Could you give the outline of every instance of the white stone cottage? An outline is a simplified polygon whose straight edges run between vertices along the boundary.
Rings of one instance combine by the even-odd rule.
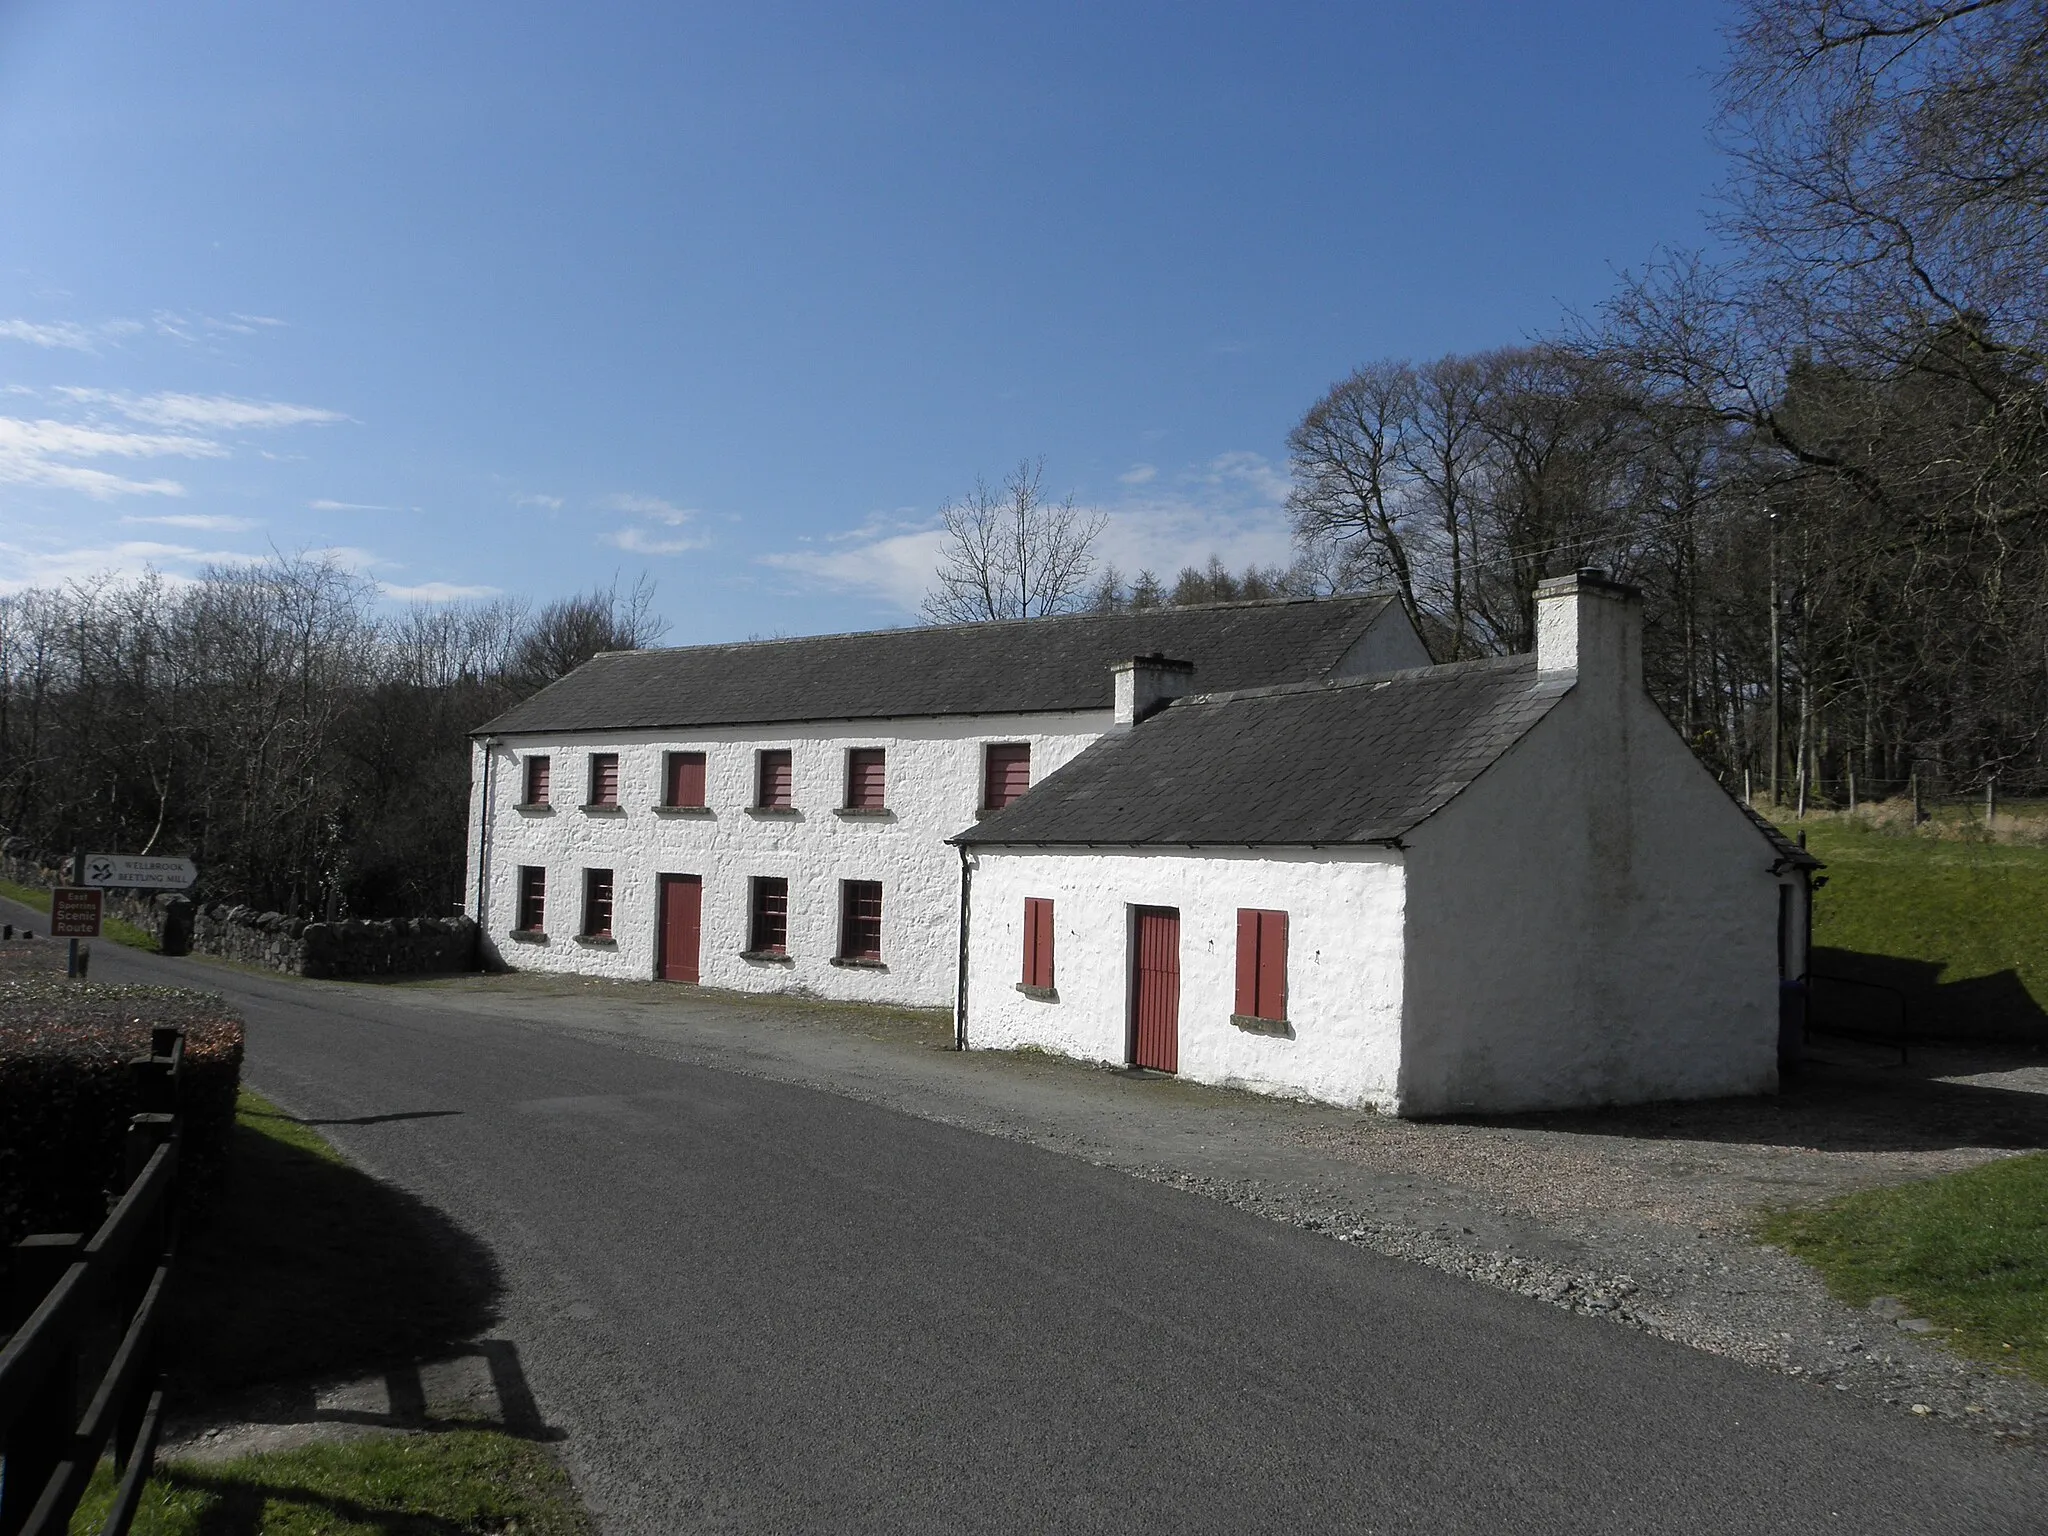
[[[1322,679],[1242,690],[1212,684],[1200,667],[1142,666],[1153,696],[1184,695],[1102,737],[1014,804],[961,833],[967,931],[956,1025],[966,1047],[1039,1047],[1091,1061],[1155,1067],[1197,1080],[1416,1115],[1519,1110],[1766,1092],[1777,1085],[1780,978],[1804,975],[1809,859],[1726,794],[1642,689],[1640,594],[1587,570],[1540,587],[1536,654],[1353,679]]]
[[[1427,657],[1396,603],[1370,597],[1238,604],[600,655],[475,733],[467,896],[492,960],[526,968],[924,1006],[953,1006],[958,982],[960,859],[945,841],[1116,729],[1118,662],[1128,695],[1132,658],[1158,652],[1191,661],[1206,685],[1223,688],[1327,681],[1418,665]]]

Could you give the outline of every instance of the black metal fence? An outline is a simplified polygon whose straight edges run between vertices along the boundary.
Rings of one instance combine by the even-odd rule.
[[[103,1454],[111,1446],[119,1486],[102,1536],[126,1536],[152,1464],[164,1406],[156,1349],[175,1248],[179,1144],[178,1091],[185,1045],[182,1026],[154,1028],[149,1056],[134,1062],[147,1112],[132,1116],[124,1150],[124,1189],[97,1233],[31,1235],[14,1246],[3,1322],[8,1329],[0,1362],[0,1536],[63,1536]]]

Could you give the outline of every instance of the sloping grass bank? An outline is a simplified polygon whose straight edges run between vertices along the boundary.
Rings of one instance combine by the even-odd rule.
[[[2048,1381],[2048,1153],[2013,1157],[1941,1178],[1853,1194],[1816,1209],[1775,1213],[1762,1222],[1761,1235],[1816,1267],[1836,1297],[1861,1308],[1882,1294],[1896,1297],[1918,1314],[1948,1330],[1947,1341],[1963,1353],[2018,1366],[2039,1380]]]
[[[1810,847],[1827,865],[1828,885],[1815,896],[1816,971],[1886,984],[1907,993],[1919,1028],[1947,1033],[2048,1041],[2048,847],[1892,833],[1845,820],[1805,822]]]
[[[158,951],[157,939],[145,931],[118,918],[105,917],[102,924],[102,937],[112,942],[154,953]],[[18,884],[0,879],[0,896],[48,915],[51,905],[51,896],[48,890]]]

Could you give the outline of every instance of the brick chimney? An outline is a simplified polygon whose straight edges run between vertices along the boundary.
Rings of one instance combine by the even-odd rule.
[[[1119,727],[1134,726],[1173,700],[1192,691],[1194,663],[1168,658],[1157,652],[1115,663],[1112,668],[1115,687],[1114,722]]]
[[[1539,674],[1574,673],[1582,685],[1616,693],[1642,692],[1642,594],[1640,589],[1610,579],[1604,570],[1588,566],[1572,574],[1540,581],[1536,590],[1536,660]]]

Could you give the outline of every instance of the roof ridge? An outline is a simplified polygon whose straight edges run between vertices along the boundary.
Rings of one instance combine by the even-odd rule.
[[[1237,609],[1245,610],[1317,604],[1331,605],[1391,601],[1391,594],[1370,592],[1319,596],[1237,600],[1185,605],[1161,605],[1155,608],[1104,613],[1062,613],[1023,618],[981,620],[950,624],[902,624],[865,630],[839,631],[738,640],[710,641],[692,645],[660,646],[593,653],[592,659],[628,656],[666,656],[688,651],[731,650],[831,640],[844,640],[906,633],[977,632],[1010,626],[1039,626],[1050,623],[1118,620]]]

